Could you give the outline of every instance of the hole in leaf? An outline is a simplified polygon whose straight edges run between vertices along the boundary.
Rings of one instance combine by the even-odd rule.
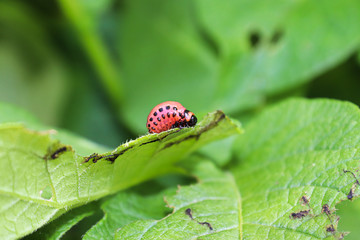
[[[275,44],[276,44],[282,39],[284,34],[283,31],[279,30],[276,30],[273,34],[270,39],[270,43],[274,45]]]
[[[259,45],[261,41],[261,37],[259,32],[253,31],[254,32],[250,32],[249,39],[249,40],[251,47],[255,49]]]
[[[40,194],[41,198],[48,200],[50,200],[52,197],[52,190],[50,186],[49,185],[47,186],[42,190],[41,189]]]

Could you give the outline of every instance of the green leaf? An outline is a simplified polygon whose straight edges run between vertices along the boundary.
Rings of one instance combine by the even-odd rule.
[[[83,49],[87,55],[99,77],[100,82],[105,90],[107,91],[108,96],[114,105],[117,106],[122,101],[123,95],[122,82],[118,71],[115,67],[114,61],[111,59],[110,54],[98,30],[101,13],[108,7],[112,0],[91,1],[75,0],[57,0],[64,14],[68,19],[72,26],[74,31],[81,42]],[[99,9],[95,9],[95,6],[100,7]]]
[[[251,107],[264,101],[266,95],[272,95],[296,87],[337,64],[345,59],[358,47],[360,40],[360,28],[349,23],[360,21],[360,2],[356,0],[316,1],[286,1],[280,0],[272,1],[270,8],[268,1],[245,1],[227,0],[223,2],[211,0],[198,0],[199,18],[203,25],[215,40],[219,48],[220,54],[219,60],[221,88],[219,98],[223,110],[240,109]],[[250,38],[258,38],[257,45],[251,47]]]
[[[29,201],[22,200],[16,197],[8,196],[0,193],[0,239],[15,239],[30,233],[65,212],[65,209],[58,209],[44,205],[42,205]]]
[[[358,226],[360,226],[358,224],[360,220],[360,199],[357,199],[353,202],[348,202],[348,201],[340,203],[337,207],[337,213],[340,217],[341,221],[340,220],[338,228],[343,231],[350,232],[350,234],[345,238],[348,240],[357,240],[360,234],[360,230]]]
[[[201,115],[205,112],[220,109],[228,113],[233,113],[263,105],[269,96],[292,90],[342,61],[355,51],[360,41],[360,28],[351,23],[360,22],[360,2],[356,0],[316,1],[272,1],[270,6],[268,1],[234,0],[217,1],[205,0],[189,1],[159,0],[147,2],[131,0],[127,2],[120,31],[120,55],[122,59],[122,66],[126,99],[123,112],[129,126],[139,133],[144,129],[142,121],[153,107],[164,101],[173,100],[180,102],[195,113]],[[250,39],[254,36],[260,39],[258,45],[252,47]]]
[[[206,116],[197,126],[180,130],[176,129],[158,134],[149,134],[124,144],[113,151],[102,154],[93,154],[87,157],[77,154],[78,148],[81,152],[104,150],[101,147],[62,131],[57,134],[52,131],[34,131],[27,129],[19,123],[6,123],[0,124],[0,182],[0,193],[5,199],[3,205],[8,206],[14,199],[25,204],[32,204],[36,207],[45,209],[43,215],[35,220],[41,223],[32,227],[24,226],[24,230],[13,233],[19,237],[38,228],[54,215],[52,211],[63,213],[72,208],[129,187],[146,180],[168,172],[175,171],[173,164],[196,149],[209,142],[241,132],[239,124],[230,120],[221,112],[215,112]],[[7,213],[15,215],[27,213],[27,208],[17,208]],[[73,142],[75,147],[58,142],[57,137],[69,140],[64,143]],[[26,217],[30,221],[34,221],[31,215]],[[7,229],[6,225],[1,225],[0,229]],[[16,224],[27,224],[26,220]]]
[[[114,238],[115,233],[116,229],[117,229],[136,220],[143,219],[156,219],[164,217],[167,210],[164,203],[163,198],[164,193],[159,194],[145,197],[142,197],[134,193],[121,192],[116,195],[103,203],[101,207],[105,214],[104,218],[100,221],[87,232],[84,236],[84,240],[95,239],[109,239]]]
[[[199,183],[195,185],[186,187],[179,187],[177,194],[166,198],[167,205],[173,209],[173,213],[160,220],[139,220],[129,224],[118,230],[115,237],[117,239],[220,239],[239,239],[242,237],[241,224],[242,221],[241,216],[241,199],[238,188],[232,175],[222,172],[215,168],[213,164],[205,162],[197,165],[194,173],[199,177]]]
[[[242,196],[244,238],[252,239],[258,237],[274,239],[286,238],[295,239],[321,239],[332,236],[331,232],[327,232],[327,228],[332,225],[336,230],[337,218],[333,212],[337,203],[348,199],[350,192],[355,198],[360,192],[352,173],[356,174],[359,167],[360,119],[359,108],[351,103],[329,100],[303,100],[298,99],[284,102],[271,108],[264,112],[248,125],[246,132],[234,145],[238,162],[238,166],[232,169]],[[289,215],[310,210],[308,215],[299,219],[292,219]],[[322,208],[327,203],[332,213],[328,216],[322,212]],[[309,205],[301,204],[303,195],[309,199]],[[336,237],[342,234],[335,231]],[[346,173],[342,170],[352,171]]]
[[[194,174],[201,179],[199,184],[180,188],[177,195],[167,198],[168,205],[174,208],[173,213],[160,220],[139,220],[125,226],[116,233],[117,239],[152,239],[157,238],[170,239],[309,239],[342,238],[345,234],[337,230],[338,218],[335,214],[335,205],[341,201],[357,197],[360,192],[360,186],[357,181],[359,165],[360,121],[360,113],[358,107],[350,103],[330,100],[303,100],[299,99],[284,102],[265,111],[249,124],[245,134],[239,137],[235,144],[237,166],[231,168],[232,174],[221,172],[208,163],[200,163]]]
[[[25,3],[17,1],[0,1],[0,20],[1,30],[0,53],[0,101],[5,101],[22,107],[31,111],[46,124],[58,125],[63,104],[67,96],[68,85],[67,83],[68,73],[61,59],[52,46],[48,34],[45,30],[41,21],[31,9],[27,7]]]
[[[123,112],[129,126],[137,132],[142,132],[145,127],[142,119],[146,119],[147,115],[153,107],[162,102],[171,100],[180,102],[195,113],[199,115],[215,109],[210,107],[216,87],[216,60],[197,31],[191,10],[193,4],[191,0],[178,1],[174,0],[157,0],[151,1],[127,0],[126,3],[127,9],[123,17],[120,32],[120,55],[122,59],[122,68],[125,81],[124,85],[126,97]]]
[[[95,213],[94,207],[90,204],[87,205],[71,210],[57,219],[46,225],[32,234],[26,237],[24,240],[29,239],[45,239],[50,240],[61,239],[62,236],[75,225],[82,220],[87,217]]]

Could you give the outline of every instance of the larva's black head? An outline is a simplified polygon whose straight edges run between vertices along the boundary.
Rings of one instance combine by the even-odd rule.
[[[196,125],[197,121],[197,119],[195,115],[193,115],[195,114],[189,111],[190,110],[185,110],[184,112],[186,123],[185,121],[186,126],[190,126],[191,127]]]
[[[195,126],[197,122],[197,119],[195,115],[192,115],[190,121],[188,123],[189,126]]]

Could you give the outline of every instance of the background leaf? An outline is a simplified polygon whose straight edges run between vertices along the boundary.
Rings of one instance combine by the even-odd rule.
[[[278,238],[290,238],[294,239],[313,238],[325,238],[333,235],[325,229],[333,224],[334,229],[336,229],[337,219],[333,212],[337,203],[348,199],[351,190],[355,198],[359,192],[359,187],[355,184],[356,180],[351,173],[344,173],[343,169],[351,171],[355,174],[359,166],[359,140],[360,126],[359,109],[355,105],[345,102],[326,100],[289,100],[271,108],[263,113],[250,123],[245,134],[235,144],[238,166],[232,168],[243,197],[243,220],[244,238],[260,237],[273,239]],[[291,214],[310,210],[308,215],[299,219],[291,219]],[[328,216],[321,210],[326,203],[332,212]],[[309,200],[309,205],[302,203],[301,199],[305,195]],[[339,236],[341,234],[335,231],[335,235]]]
[[[85,218],[91,215],[95,212],[92,204],[89,204],[79,208],[74,209],[63,215],[54,221],[51,222],[39,230],[28,236],[24,239],[46,239],[50,240],[61,239],[66,232],[79,222]]]
[[[163,217],[167,211],[163,198],[165,193],[162,193],[155,195],[143,197],[137,194],[121,192],[102,203],[102,208],[105,214],[104,218],[100,221],[87,232],[84,236],[84,240],[95,239],[107,239],[114,238],[115,230],[133,221],[141,219],[155,219]],[[167,191],[168,193],[171,191]]]
[[[153,106],[168,99],[179,101],[199,115],[217,108],[229,113],[233,113],[264,105],[269,97],[292,90],[347,58],[358,46],[360,39],[360,29],[347,23],[360,21],[360,4],[357,0],[335,1],[274,1],[270,8],[267,1],[236,1],[228,0],[224,2],[212,1],[169,1],[155,0],[146,4],[135,1],[126,1],[127,8],[122,21],[120,48],[120,53],[123,60],[123,73],[127,90],[124,112],[128,125],[136,131],[142,130],[143,120]]]

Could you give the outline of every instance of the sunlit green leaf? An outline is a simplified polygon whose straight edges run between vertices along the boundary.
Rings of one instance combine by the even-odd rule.
[[[342,235],[336,231],[337,217],[334,213],[336,204],[349,198],[354,198],[359,194],[360,190],[352,173],[356,174],[359,167],[360,119],[359,108],[351,103],[328,100],[290,100],[273,107],[263,113],[248,125],[246,132],[234,145],[238,162],[238,166],[232,170],[235,175],[242,197],[244,238],[250,239],[263,238],[278,239],[282,238],[301,239],[322,239],[333,235],[327,229],[332,226],[335,230],[334,234],[338,236]],[[310,210],[307,215],[298,219],[292,219],[291,214]],[[331,212],[328,217],[322,210],[327,203]],[[309,200],[309,205],[300,199],[304,196]]]
[[[116,239],[219,239],[241,239],[242,235],[241,225],[242,221],[241,197],[238,188],[232,175],[219,171],[211,163],[203,163],[196,167],[195,173],[199,178],[200,183],[187,187],[179,187],[177,194],[165,198],[167,205],[173,209],[173,213],[160,220],[139,220],[125,226],[116,232]]]
[[[69,209],[86,203],[126,188],[146,180],[175,170],[174,164],[189,153],[209,142],[241,132],[239,124],[230,120],[220,111],[207,115],[196,127],[179,130],[176,129],[158,134],[149,134],[124,144],[112,151],[98,155],[96,150],[103,151],[102,147],[92,144],[85,140],[62,131],[57,134],[53,131],[36,131],[30,130],[18,123],[0,123],[0,194],[6,197],[3,205],[8,206],[15,200],[41,208],[46,208],[49,215],[53,211],[62,213]],[[24,227],[24,231],[14,232],[20,236],[38,228],[40,224],[32,226],[26,226],[29,230]],[[88,152],[91,146],[94,152],[89,156],[82,156],[77,154],[77,148],[81,152]],[[26,208],[19,208],[9,213],[16,215],[22,212],[27,212]],[[37,221],[44,224],[46,216],[38,216]],[[57,135],[62,139],[62,144],[57,139]],[[72,145],[64,145],[69,142],[75,143]],[[16,224],[27,224],[21,221]],[[31,216],[28,221],[32,221]]]
[[[360,191],[360,185],[357,180],[359,166],[360,114],[358,106],[345,102],[326,100],[299,100],[287,101],[271,108],[263,113],[250,123],[245,134],[239,137],[235,144],[237,166],[231,168],[231,174],[217,170],[210,163],[200,163],[194,174],[200,179],[198,184],[190,186],[180,187],[176,195],[166,198],[166,202],[174,209],[173,213],[162,219],[146,220],[139,220],[122,227],[116,234],[117,239],[198,239],[309,239],[342,238],[346,234],[337,230],[338,218],[335,214],[335,205],[341,201],[356,198]]]

